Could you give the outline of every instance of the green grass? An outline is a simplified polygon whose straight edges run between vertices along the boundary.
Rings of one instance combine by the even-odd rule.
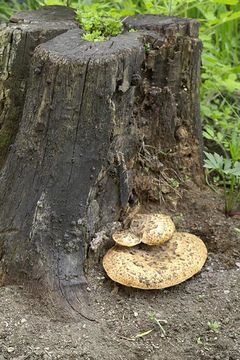
[[[38,0],[26,0],[22,3],[16,0],[1,0],[0,3],[0,22],[3,22],[8,20],[11,15],[15,12],[30,9],[36,9],[40,6],[43,5],[44,1]]]

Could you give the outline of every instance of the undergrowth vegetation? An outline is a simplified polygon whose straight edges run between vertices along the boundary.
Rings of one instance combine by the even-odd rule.
[[[2,0],[0,6],[0,20],[5,20],[15,11],[28,8],[34,9],[42,5],[67,5],[72,7],[76,10],[77,18],[85,31],[85,39],[91,41],[100,41],[116,35],[122,31],[121,18],[138,13],[146,13],[171,15],[198,19],[201,24],[200,31],[200,37],[203,42],[202,66],[201,107],[204,130],[203,134],[206,140],[206,146],[209,152],[216,152],[224,159],[221,166],[229,166],[231,160],[231,167],[226,171],[230,171],[240,159],[240,70],[240,2],[236,0],[122,0],[19,0]],[[214,175],[210,180],[221,186],[223,181],[222,176],[216,176],[216,172],[212,171]],[[206,153],[205,167],[210,169],[210,157]],[[231,181],[226,179],[225,190],[231,189]]]

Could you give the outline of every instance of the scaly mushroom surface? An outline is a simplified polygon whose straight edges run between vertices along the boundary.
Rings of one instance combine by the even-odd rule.
[[[116,245],[107,252],[103,259],[103,266],[109,277],[114,281],[126,286],[144,289],[162,289],[176,285],[190,278],[195,274],[199,272],[207,259],[207,250],[205,245],[199,237],[188,233],[180,233],[176,232],[169,241],[160,246],[149,246],[141,244],[131,248],[127,248],[122,246]]]
[[[132,247],[140,243],[141,241],[141,239],[128,230],[121,230],[123,231],[118,231],[113,234],[112,237],[115,242],[119,245],[128,247]]]
[[[141,238],[141,242],[150,245],[160,245],[164,243],[170,239],[175,231],[175,226],[173,222],[170,217],[170,216],[162,214],[138,214],[132,221],[130,227],[130,231],[135,235]]]

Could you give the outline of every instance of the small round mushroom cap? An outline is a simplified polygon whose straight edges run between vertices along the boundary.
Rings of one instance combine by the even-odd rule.
[[[173,222],[170,217],[170,216],[162,214],[138,214],[132,221],[130,227],[130,231],[135,235],[141,238],[142,242],[149,245],[160,245],[164,243],[170,239],[175,231],[175,226]]]
[[[123,246],[130,247],[134,246],[140,243],[141,241],[141,239],[128,230],[122,230],[124,231],[119,231],[115,232],[112,236],[113,240],[118,244]]]
[[[190,278],[195,274],[199,272],[207,259],[207,250],[205,245],[199,237],[188,233],[178,233],[176,232],[170,240],[161,246],[149,246],[142,244],[129,248],[116,245],[107,252],[103,259],[103,266],[109,277],[114,281],[126,286],[131,287],[145,289],[162,289],[176,285]]]

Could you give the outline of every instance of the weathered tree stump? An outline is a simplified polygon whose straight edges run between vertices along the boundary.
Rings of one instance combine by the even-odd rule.
[[[199,115],[199,68],[201,44],[197,37],[197,23],[192,20],[147,15],[130,17],[125,20],[125,28],[135,28],[136,32],[126,32],[108,41],[94,43],[81,40],[81,29],[74,29],[57,36],[49,35],[52,39],[37,47],[31,59],[22,57],[27,65],[31,64],[23,112],[16,140],[12,145],[1,175],[0,190],[0,249],[5,282],[29,281],[35,287],[61,294],[72,308],[79,309],[78,300],[86,283],[85,264],[89,251],[91,240],[104,229],[111,229],[114,223],[125,219],[134,209],[135,204],[142,200],[139,180],[143,175],[138,155],[147,145],[157,153],[164,153],[160,168],[151,169],[151,174],[161,170],[165,163],[179,173],[190,175],[199,181],[202,172],[201,159],[201,131]],[[23,101],[23,93],[18,97]],[[13,121],[19,122],[16,115]]]
[[[39,44],[47,41],[68,30],[77,26],[74,21],[75,15],[73,10],[56,6],[50,7],[45,7],[36,11],[22,12],[12,17],[9,24],[0,26],[0,169],[4,163],[6,157],[10,146],[14,141],[22,114],[23,109],[27,83],[31,61],[31,57],[35,49]]]

